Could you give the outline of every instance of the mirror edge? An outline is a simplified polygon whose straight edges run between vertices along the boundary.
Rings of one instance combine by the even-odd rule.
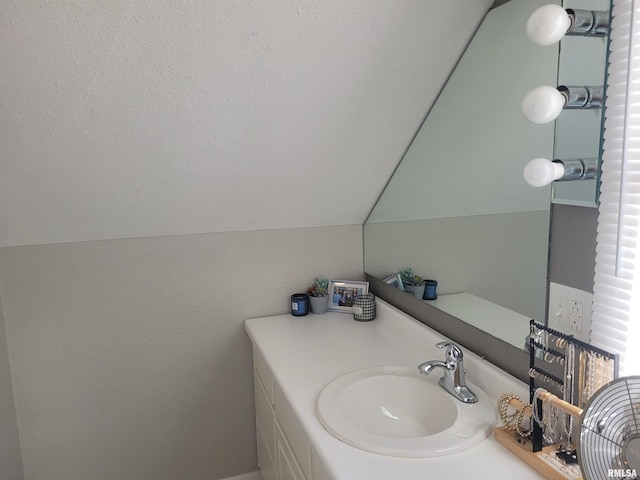
[[[459,344],[463,347],[485,359],[499,368],[525,383],[529,384],[529,353],[462,321],[456,317],[448,314],[400,290],[365,272],[366,279],[369,283],[369,291],[381,299],[387,302],[418,321]]]
[[[505,3],[509,2],[511,0],[495,0],[493,4],[490,8],[490,10],[498,7]]]

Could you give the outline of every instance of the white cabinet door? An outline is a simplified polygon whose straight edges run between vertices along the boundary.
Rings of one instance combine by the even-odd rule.
[[[315,451],[311,451],[311,480],[332,480],[331,476],[328,472],[325,466],[319,458]]]
[[[275,433],[274,429],[275,421],[275,413],[272,407],[260,378],[254,369],[254,390],[255,400],[256,422],[257,426],[262,430],[264,437],[264,442],[269,454],[272,459],[275,459]]]
[[[276,463],[275,417],[275,413],[272,406],[263,384],[256,370],[254,370],[254,388],[255,402],[258,463],[262,474],[263,480],[277,480]]]
[[[257,428],[257,446],[258,462],[263,480],[278,480],[275,464],[271,457],[266,445],[264,434],[258,423]]]
[[[277,465],[279,480],[305,480],[304,475],[294,456],[288,443],[280,427],[276,421],[276,431]]]
[[[308,437],[301,425],[299,421],[282,390],[278,384],[274,382],[275,402],[275,414],[276,420],[282,431],[306,479],[311,478],[310,459],[310,445]]]

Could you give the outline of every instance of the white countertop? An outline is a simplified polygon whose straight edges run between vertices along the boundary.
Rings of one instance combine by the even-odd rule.
[[[370,453],[345,444],[325,430],[316,416],[316,399],[325,385],[343,374],[363,368],[384,365],[405,365],[416,366],[423,361],[443,358],[443,351],[437,349],[434,344],[446,338],[377,298],[377,319],[366,323],[355,322],[350,314],[336,313],[298,317],[284,315],[246,320],[245,327],[253,343],[261,352],[307,435],[316,454],[322,459],[330,473],[338,480],[414,480],[456,478],[539,480],[543,478],[490,436],[480,444],[463,452],[436,458],[416,459],[398,458]],[[464,349],[468,381],[481,388],[495,401],[502,392],[513,392],[528,400],[528,389],[526,385],[470,352]]]

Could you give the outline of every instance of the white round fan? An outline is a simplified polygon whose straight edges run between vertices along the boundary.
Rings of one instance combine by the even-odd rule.
[[[578,447],[577,451],[579,464],[585,480],[600,480],[609,478],[632,479],[640,477],[640,376],[618,378],[607,384],[598,390],[588,402],[582,414]]]

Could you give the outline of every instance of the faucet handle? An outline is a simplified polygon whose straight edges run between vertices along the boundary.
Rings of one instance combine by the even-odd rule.
[[[436,343],[436,347],[441,349],[446,347],[446,356],[447,361],[453,361],[457,362],[462,361],[463,357],[463,353],[460,347],[456,344],[452,342],[448,341]]]

